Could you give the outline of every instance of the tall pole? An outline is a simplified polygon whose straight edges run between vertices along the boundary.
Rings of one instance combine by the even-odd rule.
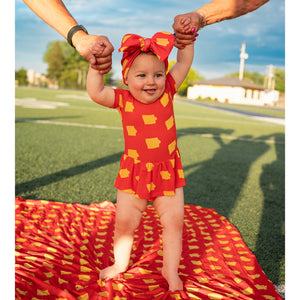
[[[275,66],[271,65],[266,66],[268,67],[268,78],[267,76],[268,80],[267,87],[269,90],[274,90],[275,85],[274,74],[274,67]]]
[[[239,80],[242,80],[243,78],[244,69],[244,65],[245,59],[248,59],[248,54],[245,52],[246,46],[245,42],[243,42],[241,47],[240,60],[240,65],[239,76]]]

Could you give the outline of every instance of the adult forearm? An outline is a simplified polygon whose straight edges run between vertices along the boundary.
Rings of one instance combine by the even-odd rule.
[[[233,19],[257,9],[265,3],[270,0],[214,0],[207,4],[206,4],[197,10],[196,12],[201,12],[205,17],[207,25],[229,19]]]
[[[64,4],[61,0],[23,0],[26,5],[37,15],[49,25],[52,27],[65,38],[67,38],[67,34],[70,28],[78,24],[67,9]]]

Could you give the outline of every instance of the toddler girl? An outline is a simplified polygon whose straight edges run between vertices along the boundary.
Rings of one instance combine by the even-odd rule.
[[[151,201],[159,216],[163,231],[162,235],[163,249],[163,261],[162,274],[167,281],[171,291],[183,290],[183,284],[178,274],[178,267],[180,262],[182,247],[182,234],[184,214],[184,200],[183,187],[185,183],[179,151],[177,147],[177,139],[173,107],[173,97],[187,75],[193,60],[194,46],[190,44],[177,51],[177,63],[167,72],[169,54],[172,50],[175,38],[173,34],[166,32],[158,32],[151,38],[145,39],[138,35],[128,34],[123,37],[122,44],[119,50],[123,52],[122,65],[123,80],[130,90],[116,89],[104,86],[102,74],[90,67],[87,80],[87,91],[92,100],[99,104],[112,108],[117,108],[121,114],[125,144],[125,150],[121,159],[120,168],[115,184],[118,189],[114,241],[114,255],[115,263],[100,272],[100,279],[109,280],[119,273],[127,270],[134,238],[134,233],[139,224],[148,201]],[[101,44],[96,44],[92,50],[95,55],[101,52]]]

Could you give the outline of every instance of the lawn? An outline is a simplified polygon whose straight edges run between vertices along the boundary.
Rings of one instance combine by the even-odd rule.
[[[215,209],[237,227],[246,243],[256,256],[261,266],[271,281],[276,284],[284,284],[284,215],[285,193],[285,130],[284,126],[264,122],[226,112],[175,101],[175,113],[179,145],[187,185],[184,189],[186,203]],[[117,174],[124,145],[120,118],[117,111],[101,107],[89,100],[86,92],[42,89],[16,88],[16,131],[15,168],[16,196],[21,196],[25,198],[40,199],[86,204],[108,200],[116,202],[116,191],[113,185]]]

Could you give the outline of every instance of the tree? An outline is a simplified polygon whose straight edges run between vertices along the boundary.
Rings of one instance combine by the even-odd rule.
[[[284,92],[285,90],[285,70],[283,69],[278,69],[276,68],[274,72],[275,84],[275,90],[277,90],[280,92]],[[244,73],[244,80],[252,82],[259,85],[264,86],[265,82],[266,75],[263,75],[256,72],[252,73],[245,70]],[[239,73],[232,73],[228,75],[225,76],[234,77],[239,77]]]
[[[47,77],[55,81],[56,84],[63,88],[84,89],[86,88],[86,79],[89,67],[89,63],[74,49],[65,41],[56,41],[48,44],[47,49],[44,56],[44,61],[48,63]],[[110,73],[104,75],[104,81],[106,85],[112,84],[112,72],[108,72]]]
[[[191,68],[188,73],[188,74],[182,84],[179,88],[178,90],[178,94],[182,96],[186,96],[188,87],[192,85],[191,82],[199,81],[204,79],[204,77],[195,70],[196,69]],[[170,62],[169,60],[169,65],[168,70],[172,68],[171,67],[177,62],[175,60],[171,60]]]
[[[280,92],[285,92],[285,70],[283,69],[278,69],[276,68],[274,73],[275,81],[275,89],[279,91]]]
[[[15,71],[15,80],[17,80],[19,85],[28,85],[27,75],[27,71],[23,68],[21,68],[17,71]]]
[[[48,78],[52,79],[57,84],[62,74],[64,65],[64,57],[63,53],[62,48],[59,41],[54,41],[56,42],[48,43],[46,52],[44,56],[43,60],[48,63],[47,76]]]

